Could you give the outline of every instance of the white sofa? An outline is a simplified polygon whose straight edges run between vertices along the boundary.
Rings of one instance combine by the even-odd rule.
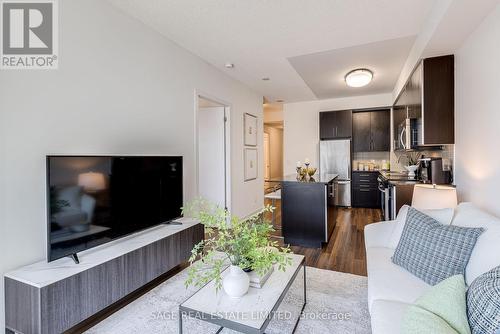
[[[408,305],[412,303],[428,289],[429,285],[406,270],[392,263],[391,258],[397,245],[398,224],[404,224],[407,215],[400,212],[396,220],[367,225],[364,230],[367,259],[368,287],[368,301],[371,318],[372,332],[384,334],[400,333],[402,317]],[[451,224],[453,225],[471,227],[485,227],[485,232],[479,237],[466,269],[465,277],[467,285],[471,283],[475,278],[500,264],[500,219],[487,214],[469,203],[462,203],[456,208]]]

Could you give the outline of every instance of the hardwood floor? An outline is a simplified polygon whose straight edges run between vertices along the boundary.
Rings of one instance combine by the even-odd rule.
[[[337,219],[336,225],[329,242],[320,249],[314,248],[307,248],[295,246],[290,247],[295,254],[301,254],[306,256],[306,263],[308,266],[366,276],[366,259],[363,230],[366,225],[383,220],[381,210],[377,209],[353,208],[338,208]],[[281,224],[281,219],[279,201],[276,201],[276,224],[278,228]],[[268,215],[265,217],[270,220],[272,216]],[[281,235],[279,230],[276,235]],[[271,201],[265,203],[271,205]],[[277,238],[277,240],[282,240],[282,238]]]

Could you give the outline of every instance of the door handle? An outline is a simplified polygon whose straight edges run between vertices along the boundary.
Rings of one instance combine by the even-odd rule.
[[[401,132],[400,135],[400,142],[404,150],[405,148],[406,150],[406,146],[403,140],[403,137],[406,131],[406,127],[404,127]]]

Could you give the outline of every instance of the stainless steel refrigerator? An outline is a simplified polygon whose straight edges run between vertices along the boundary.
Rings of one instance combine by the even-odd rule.
[[[320,141],[320,173],[333,173],[339,175],[335,182],[335,197],[334,195],[335,205],[349,207],[351,206],[351,140],[324,140]]]

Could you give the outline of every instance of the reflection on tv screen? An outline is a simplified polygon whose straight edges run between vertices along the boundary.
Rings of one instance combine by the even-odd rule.
[[[182,157],[128,157],[78,156],[50,156],[47,161],[49,196],[48,210],[49,224],[49,261],[80,252],[115,239],[180,217],[183,197],[182,166]]]

